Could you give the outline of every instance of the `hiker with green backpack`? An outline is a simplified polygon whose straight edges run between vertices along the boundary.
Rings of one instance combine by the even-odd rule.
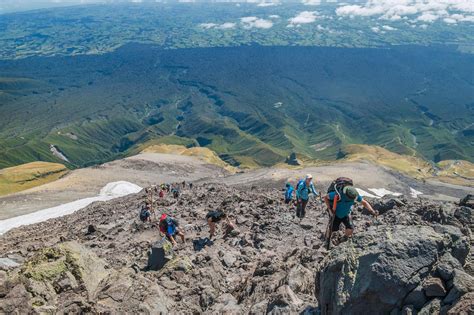
[[[330,187],[328,189],[328,193],[325,197],[325,202],[330,213],[331,217],[327,238],[328,240],[328,248],[330,245],[330,240],[332,233],[338,231],[341,223],[345,225],[345,233],[346,237],[350,237],[353,233],[354,228],[351,217],[352,206],[357,202],[362,204],[369,212],[375,216],[378,215],[369,203],[360,196],[356,188],[353,187],[353,181],[348,178],[340,177],[331,183]]]
[[[309,194],[313,194],[315,196],[319,196],[315,189],[313,182],[313,178],[311,174],[307,174],[305,178],[299,181],[296,187],[296,197],[297,203],[296,212],[296,216],[302,220],[305,216],[305,211],[307,204],[309,200]]]

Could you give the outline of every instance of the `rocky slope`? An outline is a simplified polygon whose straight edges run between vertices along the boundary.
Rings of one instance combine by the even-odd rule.
[[[146,271],[149,250],[152,244],[161,239],[154,223],[143,224],[138,221],[138,208],[146,200],[144,192],[107,202],[96,203],[71,215],[16,229],[0,237],[0,313],[80,312],[93,313],[141,312],[146,313],[229,313],[275,314],[314,313],[332,314],[339,313],[420,314],[474,312],[474,258],[472,254],[473,209],[454,204],[400,199],[394,200],[385,199],[374,202],[381,214],[377,221],[360,208],[354,211],[356,236],[348,241],[335,237],[340,244],[326,252],[322,238],[328,219],[323,207],[317,199],[311,201],[307,217],[301,221],[294,218],[292,209],[281,202],[281,192],[272,188],[237,188],[214,183],[197,185],[193,190],[185,190],[179,200],[166,198],[157,202],[158,209],[177,217],[186,232],[187,241],[175,248],[170,261],[160,271]],[[208,230],[204,218],[207,211],[216,208],[226,209],[238,226],[239,233],[226,233],[221,225],[214,242],[207,242]]]

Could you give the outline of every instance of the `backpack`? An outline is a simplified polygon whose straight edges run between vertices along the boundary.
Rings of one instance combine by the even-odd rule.
[[[175,219],[170,217],[167,217],[166,222],[167,225],[170,225],[179,226],[179,222]]]
[[[150,215],[150,214],[147,208],[142,208],[140,212],[140,220],[144,222]]]
[[[343,177],[339,177],[331,183],[327,190],[327,194],[331,193],[332,192],[336,192],[340,199],[340,197],[342,193],[343,188],[347,186],[353,186],[353,181],[351,178]]]
[[[327,190],[327,194],[328,194],[335,191],[336,195],[333,201],[332,209],[335,211],[337,206],[337,204],[341,199],[341,195],[345,186],[353,186],[353,181],[351,178],[343,177],[339,177],[331,183]]]

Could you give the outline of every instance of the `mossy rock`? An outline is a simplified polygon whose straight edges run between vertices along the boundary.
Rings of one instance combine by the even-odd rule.
[[[64,251],[58,248],[44,248],[35,255],[31,260],[27,261],[23,267],[21,272],[25,277],[33,279],[38,281],[51,280],[58,278],[62,274],[67,270],[66,256]]]
[[[41,250],[25,264],[21,270],[20,274],[29,279],[37,281],[50,282],[57,280],[72,274],[77,282],[84,285],[90,294],[94,294],[99,282],[106,277],[108,273],[105,268],[105,262],[99,258],[96,254],[82,245],[76,242],[68,242],[55,247],[49,247]]]
[[[167,262],[163,269],[163,272],[175,270],[176,271],[183,271],[187,273],[193,269],[193,265],[189,257],[185,256],[177,256],[168,262]]]

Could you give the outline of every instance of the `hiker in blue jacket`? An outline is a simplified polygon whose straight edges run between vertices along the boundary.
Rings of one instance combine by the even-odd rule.
[[[313,178],[311,174],[307,174],[304,180],[300,180],[297,185],[296,190],[297,205],[296,210],[296,216],[302,220],[305,216],[305,209],[309,200],[309,194],[311,193],[316,196],[318,196],[318,193],[316,191],[312,180]]]
[[[293,199],[293,194],[294,190],[293,186],[289,183],[286,183],[286,187],[284,196],[285,200],[285,204],[289,204]]]
[[[333,223],[331,229],[332,233],[338,231],[341,223],[345,225],[345,233],[346,237],[352,236],[354,228],[351,217],[351,213],[353,205],[357,202],[362,204],[369,212],[375,216],[379,215],[378,214],[367,201],[363,199],[355,188],[351,186],[345,186],[341,194],[337,194],[335,191],[330,193],[325,197],[325,201],[328,209],[331,209],[333,217]]]

